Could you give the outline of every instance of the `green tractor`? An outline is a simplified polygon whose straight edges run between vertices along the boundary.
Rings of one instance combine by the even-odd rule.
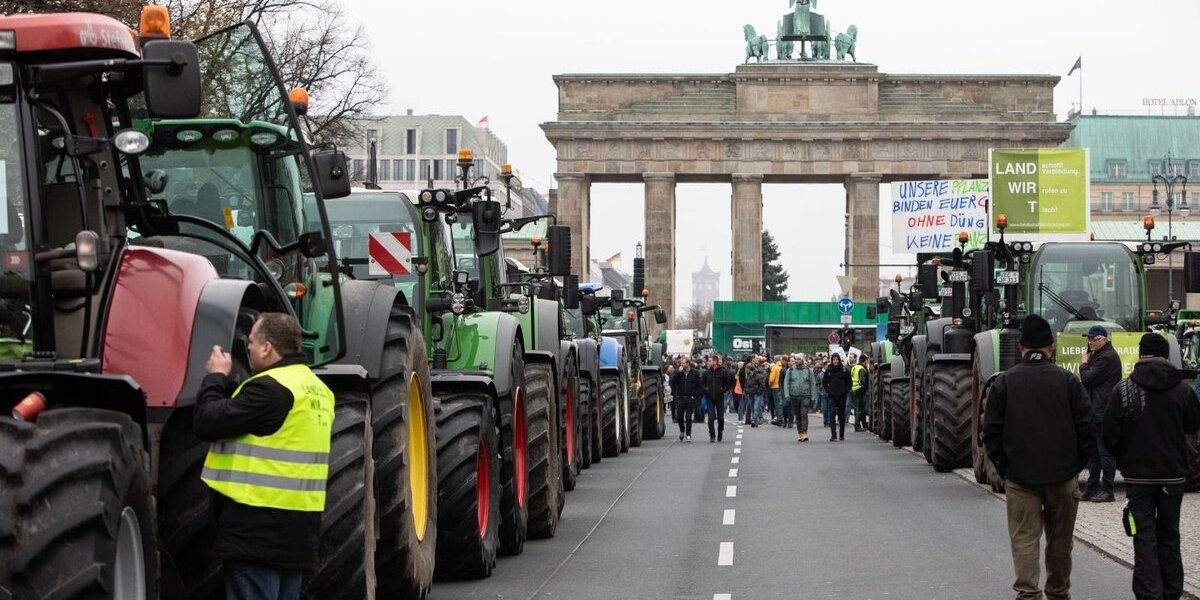
[[[651,313],[658,325],[666,324],[666,313],[656,305],[645,304],[645,293],[639,298],[625,298],[621,290],[613,290],[610,296],[609,315],[602,315],[603,335],[622,341],[627,359],[624,363],[625,411],[623,429],[627,434],[620,443],[621,452],[640,445],[643,439],[660,439],[666,434],[666,405],[664,389],[665,360],[663,343],[651,339],[646,314]],[[637,276],[645,270],[639,269],[636,257],[634,287],[643,282]]]
[[[579,370],[579,389],[578,412],[580,424],[581,467],[585,469],[602,460],[601,432],[604,426],[601,421],[602,409],[599,396],[602,364],[601,357],[606,339],[602,336],[599,314],[602,301],[595,295],[601,288],[600,284],[584,283],[578,285],[579,295],[578,307],[564,310],[565,324],[577,351]],[[616,340],[607,340],[611,345],[616,346]]]
[[[910,364],[907,359],[911,354],[913,339],[922,330],[927,316],[919,287],[915,286],[906,293],[899,292],[901,278],[897,275],[897,289],[892,290],[888,296],[878,298],[875,307],[868,307],[868,318],[875,318],[875,313],[887,313],[887,333],[884,340],[872,344],[870,349],[872,361],[876,366],[871,375],[872,379],[870,405],[871,425],[875,433],[884,441],[891,441],[896,448],[911,445],[910,436],[911,392]]]

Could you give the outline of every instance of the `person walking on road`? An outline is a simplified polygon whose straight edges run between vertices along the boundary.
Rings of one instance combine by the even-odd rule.
[[[1127,505],[1126,528],[1133,537],[1134,557],[1133,594],[1139,600],[1160,599],[1175,600],[1183,596],[1184,574],[1180,546],[1180,518],[1184,484],[1189,473],[1187,436],[1200,432],[1200,403],[1194,390],[1183,381],[1177,369],[1168,362],[1169,344],[1165,337],[1157,333],[1145,333],[1139,343],[1139,361],[1128,379],[1117,384],[1108,402],[1102,426],[1104,446],[1112,452],[1124,477]]]
[[[335,400],[332,391],[308,368],[301,346],[301,329],[293,317],[282,313],[262,313],[250,330],[247,347],[252,376],[233,389],[231,355],[215,345],[208,359],[194,411],[193,426],[196,437],[210,444],[200,478],[213,491],[212,510],[217,525],[210,551],[222,560],[227,599],[235,600],[298,600],[304,571],[317,566],[321,518],[326,502],[326,483]]]
[[[1100,437],[1100,430],[1112,390],[1121,379],[1122,368],[1119,356],[1108,339],[1108,330],[1096,324],[1087,331],[1087,347],[1081,359],[1080,378],[1089,395],[1097,438],[1096,452],[1088,463],[1089,478],[1081,499],[1096,502],[1111,502],[1115,500],[1114,492],[1115,462],[1113,455],[1107,451],[1106,445]]]
[[[827,361],[819,358],[814,369],[817,374],[819,411],[821,412],[823,420],[823,427],[830,427],[830,407],[828,395],[825,386],[825,382]]]
[[[678,414],[679,436],[680,441],[691,441],[691,430],[694,419],[693,412],[696,408],[701,393],[703,393],[699,373],[691,368],[691,363],[688,357],[681,357],[678,363],[678,367],[671,380],[671,385],[674,401],[677,405]]]
[[[834,353],[830,358],[829,364],[825,367],[824,385],[830,407],[830,415],[829,424],[831,432],[831,441],[844,440],[847,398],[851,388],[850,374],[843,366],[840,355]]]
[[[782,424],[782,418],[783,414],[782,407],[783,402],[782,385],[782,380],[786,366],[782,356],[775,356],[775,361],[771,364],[768,378],[769,394],[768,393],[769,410],[772,424],[778,426]]]
[[[761,357],[755,356],[751,360],[744,374],[746,396],[743,402],[746,421],[753,428],[757,428],[761,420],[765,395],[767,391],[767,370],[762,366]]]
[[[1019,342],[1022,361],[1000,374],[988,389],[983,438],[988,456],[1006,483],[1007,517],[1015,576],[1013,587],[1019,600],[1042,599],[1040,541],[1044,531],[1046,540],[1045,563],[1046,570],[1045,597],[1051,600],[1070,599],[1073,535],[1078,505],[1076,477],[1094,453],[1096,443],[1090,402],[1087,393],[1079,379],[1053,362],[1055,339],[1048,321],[1035,314],[1027,316],[1022,324]]]
[[[710,442],[722,441],[725,418],[725,398],[732,385],[732,375],[723,367],[719,357],[712,355],[709,359],[708,367],[701,375],[701,386],[708,400],[707,422]]]
[[[786,372],[784,383],[784,389],[796,420],[798,442],[808,442],[808,407],[817,394],[817,376],[804,360],[793,357],[792,365]]]
[[[865,359],[861,361],[856,361],[856,356],[852,354],[850,359],[851,365],[850,371],[851,381],[851,395],[853,403],[855,422],[854,431],[861,432],[866,428],[866,397],[868,373],[865,363]]]

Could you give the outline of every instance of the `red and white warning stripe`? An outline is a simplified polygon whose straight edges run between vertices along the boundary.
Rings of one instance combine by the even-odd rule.
[[[381,232],[369,234],[368,247],[369,253],[368,274],[372,276],[401,275],[408,275],[412,273],[411,232]]]

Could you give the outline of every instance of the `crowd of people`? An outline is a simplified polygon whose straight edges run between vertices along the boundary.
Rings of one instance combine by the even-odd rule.
[[[713,354],[705,358],[687,356],[677,357],[668,367],[668,380],[673,401],[672,413],[679,428],[679,440],[691,441],[691,425],[703,415],[707,419],[710,442],[722,442],[725,415],[732,412],[740,422],[755,428],[767,423],[784,428],[796,428],[798,442],[809,442],[809,414],[821,414],[823,426],[830,430],[830,441],[844,441],[847,421],[853,413],[855,431],[862,431],[868,427],[867,393],[870,369],[869,361],[850,352],[844,364],[840,353],[809,355],[801,354],[777,355],[772,359],[762,354],[746,354],[736,360],[732,357]]]

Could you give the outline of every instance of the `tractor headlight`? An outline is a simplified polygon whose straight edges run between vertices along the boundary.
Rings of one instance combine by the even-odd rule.
[[[433,192],[429,190],[425,190],[420,193],[419,199],[421,203],[429,203],[433,201]]]
[[[272,259],[264,263],[268,272],[274,279],[278,280],[282,278],[284,274],[284,264],[278,259]]]
[[[278,143],[280,138],[274,133],[265,131],[261,131],[251,135],[250,140],[254,145],[262,147],[269,147]]]
[[[232,129],[224,129],[214,132],[212,135],[213,140],[223,143],[234,141],[239,137],[239,132]]]
[[[451,309],[454,314],[461,314],[464,312],[466,304],[466,296],[461,293],[455,293],[452,297]]]
[[[431,206],[427,206],[422,209],[422,217],[425,221],[432,222],[437,220],[438,214],[437,210]]]
[[[150,145],[150,139],[148,135],[141,131],[133,129],[125,129],[116,133],[113,138],[113,146],[120,152],[127,155],[138,155],[146,151]]]
[[[518,300],[518,311],[522,314],[527,314],[530,310],[530,302],[528,297],[523,297]]]
[[[1163,249],[1163,245],[1160,243],[1154,243],[1152,248],[1155,253],[1161,253]]]
[[[184,129],[178,131],[175,136],[178,141],[184,143],[194,143],[201,140],[204,134],[200,131],[195,129]]]

